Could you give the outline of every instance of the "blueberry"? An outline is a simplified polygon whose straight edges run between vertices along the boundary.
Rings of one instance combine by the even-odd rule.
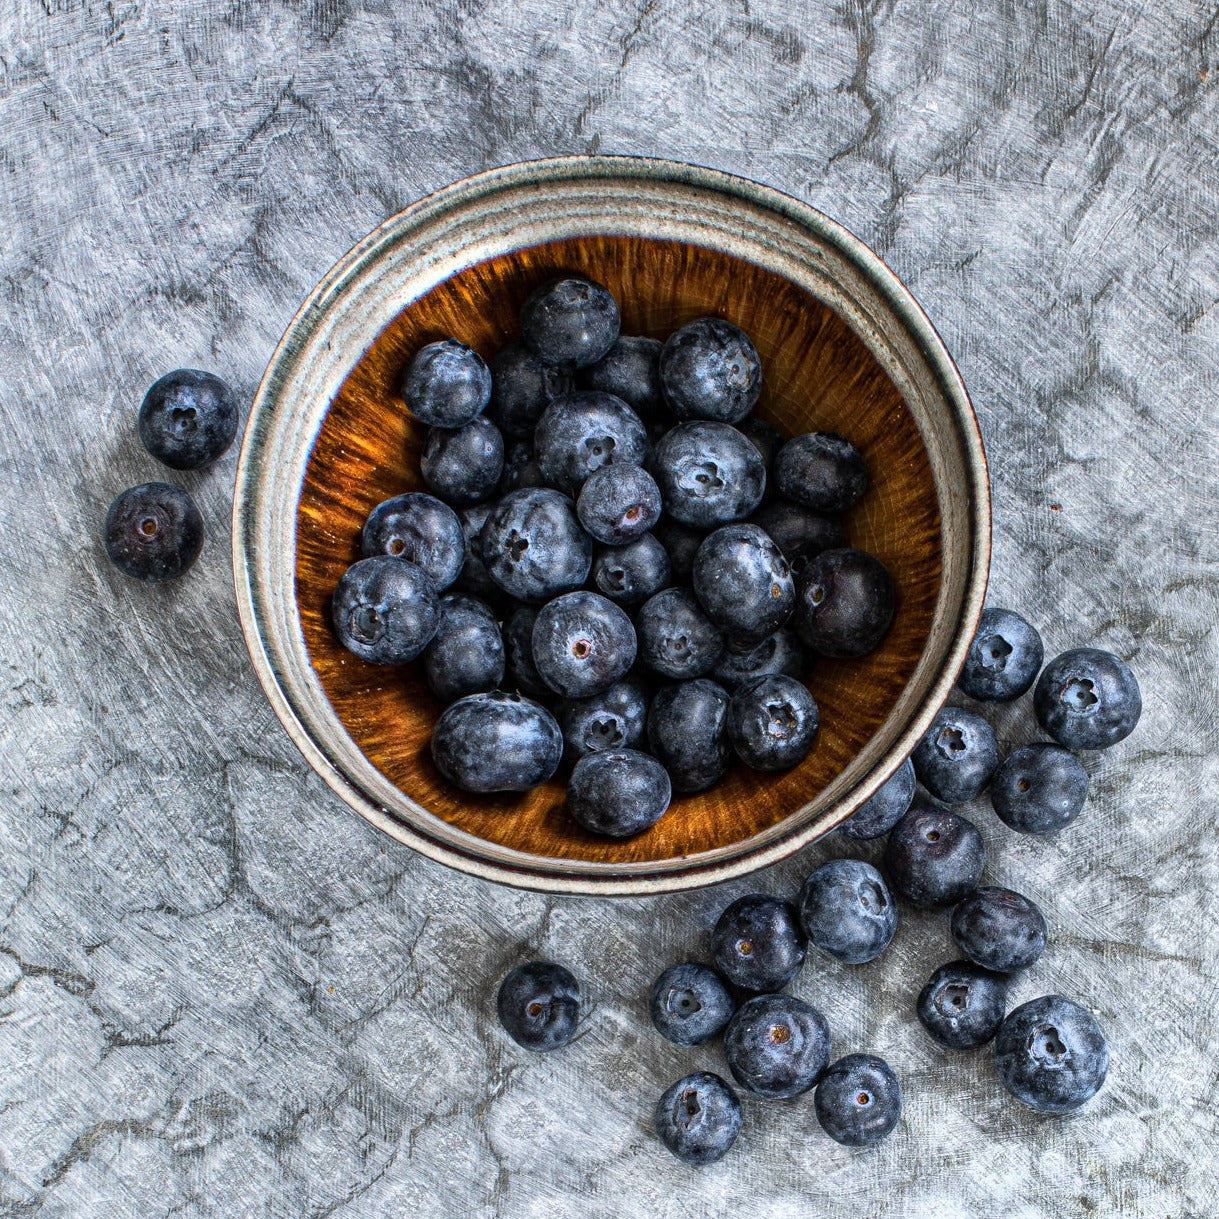
[[[481,547],[481,532],[486,520],[496,505],[494,501],[486,501],[459,509],[458,516],[461,524],[466,556],[457,584],[460,589],[480,597],[497,596],[503,592],[491,578],[483,561]]]
[[[502,634],[505,652],[505,687],[535,699],[550,699],[554,694],[541,678],[534,662],[532,648],[532,634],[538,610],[522,605],[512,612],[503,624]]]
[[[602,693],[625,675],[636,659],[635,629],[623,609],[596,593],[582,590],[560,596],[548,602],[539,610],[533,629],[532,646],[534,663],[544,682],[554,691],[567,698],[583,698]]]
[[[395,665],[407,663],[417,658],[435,634],[439,621],[438,594],[432,581],[419,566],[403,559],[382,555],[360,560],[345,571],[333,596],[331,607],[332,623],[339,642],[356,656],[373,663]]]
[[[147,390],[140,407],[138,426],[141,442],[149,453],[166,465],[176,470],[193,470],[214,462],[229,448],[236,434],[239,412],[235,394],[224,381],[210,373],[192,369],[179,369],[162,376]]]
[[[549,488],[529,488],[513,492],[500,501],[486,519],[480,538],[481,555],[491,578],[509,595],[525,601],[539,602],[579,587],[586,580],[591,565],[592,543],[580,525],[570,498]]]
[[[724,1156],[738,1137],[741,1126],[741,1112],[739,1102],[732,1088],[719,1076],[710,1072],[697,1072],[680,1079],[664,1092],[657,1105],[654,1119],[658,1137],[673,1154],[685,1163],[701,1166],[715,1162]]]
[[[954,907],[951,918],[951,933],[960,951],[975,964],[995,972],[1006,973],[1027,967],[1039,959],[1046,945],[1047,923],[1040,910],[1031,900],[1013,891],[998,887],[982,887],[969,894]]]
[[[772,540],[756,525],[741,523],[721,527],[708,534],[697,551],[692,574],[694,590],[709,619],[724,632],[732,651],[749,651],[785,624],[795,606],[795,587],[788,563]]]
[[[577,514],[586,531],[598,542],[618,546],[637,540],[657,522],[661,509],[660,491],[650,474],[638,466],[614,464],[595,470],[581,487],[577,501]]]
[[[719,685],[701,678],[662,689],[653,697],[648,713],[647,732],[650,751],[668,769],[675,792],[689,793],[704,790],[718,781],[728,769],[730,754],[726,725],[729,696]]]
[[[597,695],[588,698],[564,700],[556,711],[568,749],[577,758],[585,754],[610,749],[635,749],[643,741],[646,725],[648,697],[638,679],[627,677]]]
[[[810,942],[825,953],[848,964],[862,964],[877,958],[891,942],[897,926],[897,910],[881,875],[871,864],[855,859],[835,859],[822,864],[806,879],[798,899],[801,924]]]
[[[909,809],[915,793],[915,774],[912,760],[907,758],[898,769],[840,828],[844,836],[857,840],[874,839],[888,833],[901,819]]]
[[[1058,830],[1075,820],[1085,804],[1090,785],[1089,776],[1080,761],[1067,749],[1047,743],[1039,743],[1015,749],[1000,765],[991,783],[990,800],[997,815],[1009,827],[1020,832],[1042,834]]]
[[[501,497],[523,487],[539,487],[545,484],[530,441],[517,439],[507,443],[502,471],[496,489],[496,494]]]
[[[435,723],[431,744],[432,758],[443,776],[462,790],[470,792],[527,791],[552,778],[561,761],[563,746],[561,730],[551,714],[537,702],[511,694],[492,692],[469,695],[451,704]]]
[[[649,1007],[653,1026],[669,1041],[685,1046],[702,1045],[721,1033],[735,1011],[735,1004],[723,980],[712,968],[701,964],[689,962],[668,967],[657,979],[651,990]]]
[[[1137,724],[1142,710],[1141,692],[1134,674],[1124,662],[1109,652],[1092,648],[1080,648],[1061,653],[1042,670],[1034,692],[1034,709],[1040,726],[1059,744],[1069,749],[1101,749],[1109,747],[1129,735]]]
[[[641,465],[647,452],[647,432],[641,420],[625,403],[611,395],[592,391],[576,391],[555,399],[544,411],[534,433],[535,454],[544,479],[549,485],[575,496],[587,478],[596,470],[614,464]]]
[[[953,805],[973,799],[986,787],[999,764],[1000,757],[998,744],[993,728],[977,713],[958,707],[946,707],[941,709],[913,752],[912,759],[918,780],[937,798]]]
[[[893,583],[888,571],[874,556],[856,549],[841,548],[824,551],[808,560],[797,582],[797,600],[794,620],[801,637],[815,652],[832,657],[853,657],[869,653],[880,643],[892,620],[895,604]]]
[[[459,594],[449,594],[441,597],[439,604],[440,618],[435,634],[423,652],[423,667],[429,688],[440,702],[449,703],[470,694],[494,690],[502,683],[505,671],[505,654],[499,626],[490,606],[474,598]]]
[[[871,1147],[883,1141],[897,1125],[901,1115],[902,1101],[898,1077],[888,1063],[875,1055],[851,1054],[831,1064],[825,1071],[817,1085],[814,1101],[818,1120],[825,1133],[841,1144],[853,1147]]]
[[[777,499],[761,505],[750,517],[750,521],[764,530],[779,548],[795,572],[802,570],[808,559],[826,550],[843,547],[844,533],[841,519],[837,516],[822,514],[781,499]]]
[[[109,560],[127,575],[147,582],[159,582],[180,577],[194,564],[202,548],[204,535],[202,518],[191,496],[183,490],[163,483],[153,482],[132,487],[119,495],[109,507],[104,526],[104,543]]]
[[[661,675],[676,680],[689,680],[709,673],[723,651],[723,641],[719,632],[708,619],[692,594],[684,589],[670,588],[655,594],[639,609],[635,621],[638,634],[639,656],[643,663]]]
[[[660,488],[665,512],[679,523],[706,530],[748,517],[760,504],[766,485],[765,467],[759,451],[741,432],[725,423],[698,421],[681,423],[664,434],[653,451],[650,468]]]
[[[437,496],[454,506],[466,506],[485,499],[495,491],[503,469],[504,447],[502,435],[489,419],[481,416],[459,429],[430,428],[420,460],[421,471],[424,482]]]
[[[457,429],[469,424],[485,410],[490,399],[492,386],[491,371],[479,355],[467,345],[453,337],[428,344],[415,353],[405,372],[402,383],[402,394],[413,417],[423,424],[446,429]]]
[[[809,433],[795,437],[786,443],[775,458],[773,476],[778,489],[787,499],[817,512],[841,512],[860,502],[867,485],[867,471],[861,454],[848,440],[834,433]]]
[[[682,419],[703,419],[732,423],[743,420],[758,400],[762,383],[761,363],[755,347],[745,332],[731,323],[716,317],[703,317],[689,323],[669,336],[660,354],[659,371],[665,398],[676,415]]]
[[[664,547],[669,561],[672,579],[676,581],[687,581],[691,579],[695,555],[708,531],[684,525],[663,515],[653,530],[653,535]]]
[[[514,343],[502,348],[492,360],[492,390],[491,401],[486,413],[506,436],[521,439],[531,437],[538,420],[549,403],[555,398],[570,391],[573,383],[570,374],[545,363],[522,343]]]
[[[781,674],[799,679],[804,676],[810,665],[809,654],[791,628],[785,627],[766,638],[754,648],[745,653],[724,651],[711,671],[713,679],[730,691],[756,678],[772,674]]]
[[[612,295],[601,285],[582,277],[561,277],[550,280],[531,293],[521,310],[521,330],[524,341],[540,358],[550,364],[580,368],[594,364],[606,355],[619,336],[620,318],[618,306]]]
[[[642,336],[620,336],[606,354],[595,364],[584,370],[580,377],[580,387],[611,394],[625,402],[643,418],[651,419],[664,410],[659,371],[659,358],[662,346],[659,340]]]
[[[822,1076],[829,1061],[830,1043],[828,1026],[821,1012],[796,997],[784,994],[765,994],[748,999],[736,1012],[725,1031],[724,1050],[731,1073],[744,1088],[763,1097],[778,1099],[793,1097],[810,1090]]]
[[[534,961],[516,967],[502,981],[497,997],[497,1012],[501,1025],[518,1044],[531,1051],[550,1051],[564,1047],[575,1038],[581,1013],[581,992],[577,980],[566,968],[547,961]]]
[[[967,960],[947,964],[935,970],[919,995],[916,1009],[919,1020],[930,1035],[941,1044],[952,1049],[971,1049],[982,1045],[994,1037],[1003,1020],[1006,1003],[1007,980],[1003,975],[991,972]]]
[[[1030,688],[1043,662],[1044,650],[1039,633],[1020,615],[1006,609],[988,608],[983,613],[957,682],[963,693],[982,701],[1007,701],[1017,698]]]
[[[407,559],[423,569],[432,580],[439,592],[455,583],[466,561],[466,546],[462,523],[454,510],[434,497],[423,493],[408,493],[387,499],[375,507],[363,527],[362,548],[365,558],[383,554]]]
[[[890,834],[884,854],[884,868],[893,892],[917,907],[927,908],[954,904],[977,887],[985,862],[986,852],[980,833],[972,822],[931,801],[916,797],[910,809]]]
[[[729,738],[737,754],[745,764],[756,770],[772,772],[790,769],[803,761],[811,749],[819,727],[819,711],[813,696],[799,680],[782,674],[767,674],[740,685],[731,696],[727,722]]]
[[[626,606],[638,605],[669,585],[671,573],[669,559],[664,547],[652,534],[646,534],[632,542],[622,546],[600,548],[593,559],[591,578],[599,592],[619,604]]]
[[[789,902],[756,892],[737,899],[722,912],[712,931],[712,950],[716,968],[732,983],[744,989],[759,992],[778,991],[792,981],[802,966],[806,953],[806,940],[795,909]]]
[[[661,763],[647,753],[629,749],[600,751],[587,754],[575,763],[567,789],[567,803],[573,820],[590,832],[617,838],[635,835],[655,824],[668,808],[672,793],[670,778]]]
[[[1105,1036],[1094,1016],[1079,1004],[1059,995],[1047,995],[1018,1006],[1007,1016],[998,1032],[995,1045],[995,1064],[1001,1082],[1017,1099],[1041,1112],[1064,1113],[1080,1107],[1102,1087],[1108,1071],[1109,1053]]]
[[[739,429],[756,447],[761,455],[768,475],[775,457],[785,441],[783,434],[773,424],[752,415],[737,424]]]

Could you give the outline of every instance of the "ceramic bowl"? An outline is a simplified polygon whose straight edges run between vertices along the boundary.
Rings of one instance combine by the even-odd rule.
[[[235,579],[241,621],[256,671],[277,714],[309,762],[338,794],[375,826],[434,859],[496,881],[553,892],[653,894],[722,880],[776,861],[835,827],[876,790],[909,753],[954,684],[983,604],[989,557],[989,493],[982,442],[965,388],[940,338],[910,293],[870,249],[824,215],[769,188],[711,170],[651,159],[575,157],[510,166],[475,176],[414,204],[361,241],[321,282],[293,320],[270,362],[252,406],[240,458],[234,514]],[[578,271],[607,285],[621,304],[624,333],[666,334],[696,316],[716,313],[745,328],[761,352],[765,383],[757,413],[791,435],[812,430],[841,432],[863,450],[871,488],[846,521],[849,543],[877,554],[894,576],[899,599],[893,626],[877,652],[853,661],[817,660],[808,682],[822,712],[820,736],[808,758],[791,772],[769,776],[738,766],[711,791],[677,798],[656,827],[625,842],[594,837],[573,826],[565,811],[563,776],[526,795],[470,796],[443,782],[429,757],[430,730],[440,710],[417,671],[366,665],[337,645],[327,621],[328,600],[346,566],[357,559],[361,524],[378,501],[421,486],[418,461],[423,429],[409,420],[397,388],[404,366],[419,345],[454,334],[487,356],[517,336],[518,309],[531,289],[559,270]]]

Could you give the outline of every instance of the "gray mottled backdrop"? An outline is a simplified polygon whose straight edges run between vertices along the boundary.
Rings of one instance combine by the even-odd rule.
[[[1216,1204],[1216,606],[1219,338],[1219,28],[1215,7],[1186,0],[880,0],[704,0],[700,3],[490,0],[431,3],[5,0],[0,14],[0,566],[0,774],[0,1214],[60,1216],[700,1215],[1213,1216]],[[334,260],[389,213],[464,174],[516,159],[587,150],[665,154],[752,176],[817,205],[877,247],[927,306],[971,385],[992,458],[996,535],[992,600],[1022,609],[1043,628],[1050,652],[1092,640],[1130,659],[1142,680],[1147,708],[1136,736],[1090,763],[1095,786],[1084,818],[1049,843],[1016,839],[980,804],[992,879],[1024,889],[1048,910],[1053,942],[1013,999],[1058,989],[1093,1007],[1113,1041],[1110,1083],[1087,1109],[1067,1121],[1031,1115],[1000,1094],[985,1052],[958,1057],[929,1045],[911,1011],[929,969],[954,954],[942,917],[909,916],[883,960],[857,970],[811,961],[794,990],[825,1008],[838,1051],[873,1049],[894,1062],[907,1090],[905,1122],[883,1149],[853,1154],[818,1132],[809,1101],[745,1104],[745,1133],[727,1161],[696,1174],[655,1143],[648,1114],[661,1088],[697,1065],[724,1070],[719,1050],[679,1051],[647,1027],[644,993],[662,964],[704,950],[714,914],[747,886],[790,893],[813,863],[846,848],[822,844],[750,884],[651,901],[549,900],[473,881],[422,860],[370,830],[313,779],[269,711],[248,665],[235,618],[226,531],[235,458],[180,481],[198,495],[210,535],[198,568],[176,587],[141,588],[107,568],[98,539],[104,507],[122,487],[157,475],[132,426],[144,387],[180,364],[216,369],[249,395],[294,309]],[[492,1022],[489,997],[504,970],[528,953],[566,961],[593,996],[584,1035],[567,1052],[536,1059],[508,1044]],[[1001,717],[1007,742],[1029,738],[1026,712]]]

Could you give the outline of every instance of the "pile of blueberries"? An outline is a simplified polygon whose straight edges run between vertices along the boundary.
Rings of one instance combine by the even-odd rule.
[[[750,337],[725,319],[702,316],[660,340],[620,334],[620,307],[606,288],[580,276],[562,276],[537,287],[520,310],[521,340],[502,349],[489,364],[455,337],[427,343],[409,360],[400,389],[413,419],[429,426],[420,461],[426,492],[401,493],[375,506],[362,528],[362,558],[343,573],[331,602],[332,629],[345,648],[372,664],[402,665],[420,658],[429,688],[445,706],[434,726],[430,752],[441,775],[465,792],[526,791],[551,779],[566,753],[572,764],[566,799],[574,821],[593,833],[624,838],[651,827],[668,808],[673,794],[703,791],[723,777],[734,756],[761,772],[789,769],[807,756],[819,728],[819,709],[802,679],[813,655],[842,658],[871,652],[887,631],[895,607],[892,578],[876,557],[845,545],[840,514],[861,500],[869,478],[859,450],[836,433],[811,433],[788,439],[751,413],[762,389],[762,365]]]
[[[914,907],[951,909],[950,932],[964,959],[936,968],[917,999],[916,1014],[928,1034],[945,1047],[968,1051],[993,1041],[997,1077],[1013,1096],[1040,1112],[1066,1113],[1086,1103],[1102,1086],[1110,1064],[1106,1037],[1090,1011],[1069,998],[1049,993],[1006,1012],[1008,975],[1035,963],[1046,946],[1047,922],[1033,901],[1009,889],[980,885],[986,854],[977,826],[945,806],[973,799],[987,789],[996,815],[1013,830],[1039,835],[1058,831],[1078,817],[1088,794],[1089,776],[1073,751],[1108,748],[1132,732],[1142,712],[1139,686],[1129,667],[1113,654],[1093,648],[1072,649],[1045,665],[1041,636],[1025,619],[1008,609],[985,610],[957,685],[980,703],[1010,701],[1032,689],[1035,719],[1052,740],[1020,747],[1001,760],[995,732],[981,714],[963,707],[946,707],[896,774],[840,828],[853,841],[888,836],[880,870],[861,859],[834,859],[809,875],[794,904],[769,895],[747,894],[724,910],[712,931],[713,966],[687,961],[664,970],[651,989],[650,1013],[658,1032],[681,1046],[703,1045],[722,1033],[726,1065],[741,1088],[763,1098],[790,1098],[815,1088],[814,1109],[824,1132],[847,1146],[874,1146],[892,1131],[901,1117],[901,1088],[894,1070],[879,1056],[854,1052],[831,1063],[828,1023],[818,1010],[782,990],[797,976],[810,945],[837,961],[856,966],[876,959],[893,940],[898,918],[893,895]],[[729,1150],[742,1128],[741,1105],[732,1087],[718,1074],[702,1070],[679,1080],[662,1094],[655,1111],[655,1132],[674,1155],[691,1164],[712,1164]],[[520,1044],[535,1051],[559,1048],[574,1037],[580,1017],[580,987],[568,969],[537,960],[512,971],[499,988],[498,1013],[505,1030]]]

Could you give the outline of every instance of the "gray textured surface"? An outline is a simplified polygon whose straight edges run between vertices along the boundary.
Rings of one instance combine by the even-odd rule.
[[[539,4],[10,3],[0,12],[0,451],[6,511],[0,546],[4,715],[0,719],[0,1214],[61,1216],[654,1215],[1213,1215],[1215,1200],[1216,651],[1219,232],[1219,25],[1213,5],[1170,3],[876,3]],[[662,963],[704,951],[708,922],[745,885],[654,901],[547,900],[463,879],[391,845],[327,795],[277,727],[249,670],[234,617],[226,526],[234,459],[182,482],[198,494],[211,534],[198,570],[176,588],[142,589],[107,569],[97,541],[102,512],[118,489],[157,474],[134,435],[134,407],[154,376],[183,363],[222,371],[248,396],[294,308],[332,261],[387,214],[462,174],[512,159],[594,149],[687,157],[773,183],[839,218],[892,261],[939,325],[974,394],[992,458],[997,542],[992,600],[1027,609],[1053,650],[1094,639],[1133,661],[1147,697],[1138,735],[1091,763],[1095,787],[1084,819],[1051,843],[1018,840],[980,808],[995,877],[1040,898],[1051,920],[1052,947],[1014,996],[1061,990],[1092,1006],[1111,1036],[1114,1066],[1106,1090],[1075,1119],[1039,1119],[1001,1096],[986,1058],[931,1050],[909,1012],[922,978],[952,951],[942,918],[908,917],[883,961],[857,970],[812,963],[794,989],[826,1008],[838,1050],[877,1050],[903,1075],[905,1123],[881,1151],[853,1155],[819,1134],[808,1101],[746,1105],[746,1132],[729,1160],[695,1175],[667,1156],[649,1133],[652,1098],[676,1075],[721,1058],[664,1044],[646,1026],[643,993]],[[494,981],[523,954],[568,962],[595,997],[584,1036],[565,1053],[535,1060],[506,1043],[488,1018]],[[818,845],[755,883],[785,892],[834,844]],[[1007,741],[1029,733],[1020,711],[1002,719]]]

